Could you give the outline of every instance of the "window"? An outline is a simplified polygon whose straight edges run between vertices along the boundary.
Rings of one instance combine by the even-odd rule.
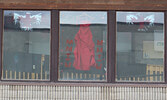
[[[138,81],[151,82],[160,82],[164,81],[164,13],[160,12],[117,12],[117,30],[116,37],[117,35],[116,48],[116,69],[117,69],[116,73],[117,77],[116,80],[119,81],[135,81],[140,82]]]
[[[166,61],[165,63],[166,56],[165,52],[166,48],[164,45],[165,40],[165,12],[139,12],[135,11],[131,12],[123,11],[62,11],[55,10],[47,11],[23,10],[4,10],[3,19],[3,32],[1,33],[2,39],[2,68],[1,80],[5,81],[10,80],[33,81],[37,81],[64,82],[101,82],[106,83],[129,82],[136,82],[155,83],[153,82],[165,83],[166,77],[165,67]]]
[[[106,80],[107,66],[106,58],[107,52],[107,12],[102,12],[95,11],[97,12],[91,11],[61,11],[60,14],[60,23],[59,44],[59,80]]]
[[[48,11],[23,11],[5,10],[4,13],[4,22],[3,43],[3,62],[2,79],[5,80],[9,80],[7,79],[14,80],[43,80],[48,80],[50,76],[50,66],[49,68],[50,60],[50,12]]]

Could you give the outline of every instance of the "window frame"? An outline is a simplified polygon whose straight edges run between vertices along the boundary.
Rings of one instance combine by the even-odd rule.
[[[164,74],[163,78],[164,76],[164,81],[160,82],[161,81],[156,82],[146,81],[145,82],[141,81],[128,81],[130,82],[126,81],[115,81],[114,83],[119,84],[119,83],[130,84],[167,84],[167,72],[166,74],[167,71],[167,67],[166,69],[167,63],[167,54],[166,56],[167,50],[166,51],[167,43],[167,39],[166,41],[167,37],[166,33],[167,27],[166,22],[167,24],[167,17],[166,19],[167,15],[167,11],[164,11],[160,10],[162,11],[156,10],[158,11],[148,10],[144,11],[140,10],[122,10],[124,11],[120,10],[117,10],[116,13],[119,12],[160,12],[164,13],[164,30],[163,28],[164,32],[164,63],[163,61],[164,65]],[[115,76],[116,74],[116,69],[117,65],[116,67],[116,61],[115,62]],[[116,28],[117,26],[117,21],[115,18],[116,24],[115,22]],[[117,34],[117,27],[116,29],[115,34]],[[115,51],[116,49],[116,45],[115,46]],[[115,55],[115,59],[116,59],[116,55]],[[115,79],[116,80],[116,77],[114,77]],[[115,43],[116,44],[116,40]],[[116,50],[115,53],[116,54]]]
[[[58,76],[57,76],[57,80],[54,82],[65,83],[110,83],[108,82],[109,78],[108,80],[109,76],[108,78],[109,71],[108,73],[109,69],[108,71],[109,67],[109,63],[108,65],[109,58],[108,54],[109,46],[108,48],[109,42],[108,44],[109,38],[108,39],[109,35],[109,16],[108,18],[109,14],[109,11],[107,10],[58,10],[58,15],[60,15],[60,12],[63,11],[77,11],[75,12],[79,11],[77,12],[81,11],[85,11],[90,12],[88,11],[92,12],[90,11],[96,12],[103,11],[107,13],[107,36],[106,34],[107,38],[106,36],[107,43],[106,48],[107,46],[107,51],[106,49],[107,53],[106,57],[107,63],[106,61],[107,67],[107,76],[106,80],[66,80],[68,81],[64,80],[66,81],[62,80],[58,80]],[[59,34],[60,27],[59,29],[60,21],[59,19],[58,24],[58,34],[57,32],[59,38],[59,36],[60,32]],[[59,70],[58,71],[59,66],[58,64],[59,64],[59,59],[58,60],[57,58],[58,63],[57,64],[56,71],[57,69],[57,74],[60,72],[58,72]],[[59,58],[59,50],[60,49],[58,49],[57,54],[58,54],[57,57]],[[58,41],[57,45],[58,45],[57,49],[58,47],[59,48],[59,41]],[[57,18],[60,19],[60,16]]]
[[[2,24],[0,24],[0,29],[1,29],[0,33],[1,31],[0,36],[1,40],[0,41],[0,51],[1,49],[0,58],[0,66],[1,64],[0,71],[0,81],[5,82],[50,82],[51,79],[44,80],[42,79],[43,80],[37,79],[39,80],[31,79],[26,79],[28,80],[20,79],[21,80],[17,79],[2,79],[3,62],[3,41],[4,27],[4,12],[5,10],[10,11],[49,11],[50,13],[50,21],[52,20],[52,15],[51,17],[52,13],[51,10],[37,10],[25,9],[27,10],[23,9],[1,9],[0,12],[0,22],[2,22]],[[52,50],[51,51],[52,46],[51,48],[52,44],[51,46],[52,38],[52,31],[51,33],[52,24],[50,23],[50,50],[49,65],[49,71],[51,71],[52,67],[51,69],[52,65],[51,67],[52,64],[51,57],[52,54],[51,52]],[[50,79],[51,73],[51,72],[50,72],[49,77]]]
[[[167,34],[166,36],[167,27],[166,22],[167,24],[167,13],[166,9],[164,12],[163,10],[159,11],[150,11],[132,10],[134,11],[126,10],[124,11],[127,12],[163,12],[164,14],[164,44],[165,42],[164,49],[164,82],[121,82],[116,81],[116,35],[117,31],[116,26],[117,28],[116,16],[117,18],[116,13],[120,11],[123,12],[124,10],[59,10],[55,9],[47,10],[26,9],[26,10],[22,9],[16,9],[17,10],[28,11],[28,10],[37,11],[50,11],[51,17],[51,26],[50,31],[51,35],[50,39],[50,79],[46,81],[47,80],[3,80],[2,77],[2,63],[3,59],[2,58],[3,38],[4,22],[3,24],[4,15],[4,11],[10,9],[0,9],[0,39],[1,37],[0,44],[0,51],[1,49],[0,58],[0,66],[1,64],[0,71],[0,81],[2,82],[25,82],[29,83],[34,82],[35,84],[44,82],[45,83],[52,83],[57,84],[61,83],[64,84],[64,83],[77,85],[81,83],[95,83],[99,84],[103,83],[108,84],[118,84],[119,87],[119,84],[167,84],[167,60],[167,54],[166,56],[167,50]],[[59,26],[60,22],[59,17],[60,11],[106,11],[107,13],[107,80],[105,81],[89,81],[85,80],[85,81],[80,80],[72,81],[58,81],[58,73],[59,55]],[[16,10],[15,9],[11,9],[14,10]]]

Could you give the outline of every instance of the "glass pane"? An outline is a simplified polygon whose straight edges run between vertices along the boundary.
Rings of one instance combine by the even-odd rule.
[[[117,32],[116,51],[116,55],[117,59],[116,66],[117,72],[116,77],[116,81],[126,81],[147,82],[163,82],[164,80],[164,13],[162,12],[117,12]]]
[[[106,80],[106,73],[107,67],[106,60],[107,42],[106,44],[107,38],[107,12],[103,12],[83,11],[61,11],[60,14],[60,23],[59,52],[59,80]]]
[[[19,11],[5,10],[4,13],[4,23],[3,44],[3,64],[2,79],[10,79],[29,80],[27,79],[36,80],[48,80],[50,76],[49,68],[50,58],[50,11]]]

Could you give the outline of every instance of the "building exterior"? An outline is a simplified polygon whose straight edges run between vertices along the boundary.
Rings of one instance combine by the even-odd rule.
[[[167,74],[166,70],[167,62],[166,57],[167,43],[166,39],[167,9],[167,1],[163,0],[160,1],[156,0],[145,0],[141,1],[137,0],[70,0],[67,1],[63,0],[7,0],[9,1],[1,0],[0,3],[0,46],[1,50],[0,57],[0,100],[135,100],[167,100]]]

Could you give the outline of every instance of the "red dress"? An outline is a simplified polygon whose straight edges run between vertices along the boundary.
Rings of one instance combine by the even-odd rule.
[[[92,38],[92,33],[89,27],[89,24],[83,24],[79,26],[81,27],[80,28],[78,32],[75,37],[75,46],[76,44],[74,51],[74,57],[75,57],[73,66],[74,66],[75,69],[80,70],[90,70],[91,65],[92,66],[95,66],[96,64],[95,60],[94,47],[95,46],[93,41]]]

